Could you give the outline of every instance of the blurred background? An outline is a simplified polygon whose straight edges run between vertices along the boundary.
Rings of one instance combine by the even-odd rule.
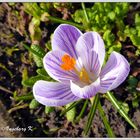
[[[83,137],[82,133],[87,117],[91,105],[89,103],[86,110],[78,123],[73,122],[76,117],[80,113],[83,103],[73,109],[60,117],[60,113],[66,107],[59,107],[55,108],[51,107],[44,107],[34,100],[32,93],[32,87],[35,82],[40,79],[47,80],[52,80],[43,69],[42,60],[37,55],[33,54],[33,50],[40,52],[46,53],[51,50],[51,39],[54,31],[60,23],[65,23],[70,24],[75,26],[83,32],[90,31],[97,31],[102,36],[105,43],[106,51],[106,61],[113,50],[119,52],[130,62],[131,68],[130,74],[124,83],[113,91],[112,91],[122,107],[137,126],[140,128],[140,3],[63,3],[0,3],[0,129],[0,136],[3,137]],[[106,98],[102,97],[101,102],[108,119],[116,137],[140,137],[140,130],[135,130],[123,119]],[[89,135],[89,137],[106,137],[108,136],[97,110]],[[18,126],[20,128],[26,128],[26,131],[7,131],[7,133],[1,129],[8,126],[14,128]],[[29,125],[32,127],[32,131],[28,130]]]

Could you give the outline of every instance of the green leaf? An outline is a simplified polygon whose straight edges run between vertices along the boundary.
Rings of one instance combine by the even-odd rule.
[[[40,28],[40,20],[35,18],[32,18],[32,20],[29,25],[29,28],[30,36],[32,40],[32,42],[38,41],[39,42],[41,40],[42,32]]]
[[[135,28],[131,28],[129,29],[130,31],[130,35],[137,35],[137,30]]]
[[[21,101],[22,100],[26,101],[31,100],[34,98],[33,95],[25,95],[21,96],[16,96],[15,99],[17,101]]]
[[[54,111],[54,107],[49,106],[45,106],[45,114],[48,114]]]
[[[45,76],[49,76],[48,75],[45,69],[43,68],[39,69],[38,68],[36,72],[40,75],[43,76],[47,77]]]
[[[127,81],[130,87],[135,88],[137,86],[138,82],[137,78],[135,78],[135,77],[131,75],[130,77],[129,75],[129,79]]]
[[[85,17],[85,18],[87,22],[88,23],[89,23],[89,19],[88,16],[85,6],[85,4],[83,2],[81,3],[82,7]]]
[[[42,3],[44,2],[40,3],[40,6],[43,10],[48,12],[49,10],[50,9],[51,9],[52,4],[50,3]]]
[[[119,102],[117,100],[113,95],[111,92],[107,92],[107,94],[106,92],[107,96],[112,103],[113,105],[118,111],[123,118],[124,116],[124,118],[133,128],[137,130],[138,128],[136,126],[131,120],[127,114],[122,107],[123,106],[120,106]]]
[[[111,46],[115,39],[115,37],[113,33],[112,34],[110,30],[106,30],[103,36],[103,38],[105,42],[105,43],[107,46]]]
[[[28,87],[32,87],[36,81],[41,80],[46,80],[48,79],[42,76],[38,75],[36,76],[30,77],[29,79],[22,81],[22,85]]]
[[[115,136],[111,128],[105,113],[102,107],[100,102],[99,101],[98,106],[99,113],[103,121],[105,127],[107,131],[108,135],[110,138],[114,138]]]
[[[28,46],[29,45],[23,44],[24,47],[31,52],[41,58],[43,58],[43,56],[39,53]]]
[[[131,32],[130,34],[130,28],[127,24],[127,26],[125,26],[125,28],[124,32],[125,36],[130,36]]]
[[[128,116],[129,109],[129,105],[127,103],[120,101],[118,101],[118,103],[121,107],[126,113]]]
[[[46,54],[44,50],[38,45],[31,45],[31,49],[38,53],[38,55],[39,53],[42,58],[46,55],[44,54]]]
[[[113,21],[114,21],[116,16],[115,12],[111,11],[113,12],[109,12],[108,15],[108,17]]]
[[[84,23],[82,22],[87,20],[86,19],[84,15],[84,11],[82,10],[75,10],[77,11],[73,14],[75,15],[72,15],[72,19],[73,18],[75,22],[80,23]]]
[[[23,81],[27,79],[28,79],[28,71],[27,67],[24,67],[22,71],[22,79]]]
[[[118,36],[120,41],[125,42],[127,35],[123,32],[125,31],[120,31],[120,29],[117,33],[117,37]]]
[[[42,58],[38,57],[37,55],[33,54],[33,59],[37,67],[43,67],[43,62]]]
[[[74,26],[80,29],[85,30],[85,29],[86,28],[81,25],[74,22],[62,19],[57,17],[50,16],[46,17],[53,22],[60,23],[69,24]]]
[[[74,106],[72,109],[66,112],[66,116],[68,121],[73,122],[75,117],[76,112],[76,108]],[[72,104],[71,102],[70,104],[68,104],[66,105],[66,109],[70,107]]]
[[[42,67],[43,65],[43,60],[42,59],[46,53],[45,52],[40,46],[36,45],[31,45],[31,47],[28,47],[28,46],[24,44],[24,47],[33,53],[33,58],[35,62],[38,67]]]
[[[120,5],[120,7],[123,12],[122,11],[123,16],[125,16],[129,10],[130,6],[129,8],[130,4],[127,2],[123,2],[125,3],[119,3]]]
[[[125,26],[124,22],[122,21],[124,20],[117,19],[116,21],[116,25],[118,29],[118,31],[124,32]]]
[[[87,101],[85,101],[81,111],[77,118],[76,117],[76,121],[74,122],[79,122],[80,120],[80,119],[84,113],[88,104],[88,99],[85,100]]]
[[[133,45],[138,46],[139,49],[140,47],[140,37],[139,37],[136,35],[131,34],[130,36],[131,42],[132,40]]]
[[[137,12],[135,15],[135,24],[136,26],[140,26],[140,16]]]
[[[120,8],[117,6],[115,8],[115,13],[118,15],[120,15],[121,11],[122,12]]]
[[[14,93],[14,97],[15,101],[19,101],[24,100],[25,101],[32,100],[34,98],[32,92],[27,93],[26,95],[19,96],[18,97],[16,92],[15,91]]]
[[[113,51],[120,52],[121,48],[122,48],[122,44],[119,42],[117,42],[117,43],[113,45],[110,47],[109,48],[108,52],[106,53],[111,54],[112,52]]]
[[[87,123],[84,130],[84,134],[87,135],[89,131],[92,124],[93,119],[98,105],[99,99],[99,94],[95,94],[97,95],[94,97],[94,100],[92,106],[88,115]]]
[[[38,5],[37,3],[23,3],[24,7],[24,11],[28,13],[28,14],[33,16],[37,18],[40,18],[42,13],[41,9]]]
[[[72,17],[76,23],[81,23],[85,26],[83,27],[87,27],[86,22],[86,16],[84,16],[84,12],[85,10],[88,16],[88,19],[90,27],[90,29],[103,33],[107,30],[111,30],[110,31],[116,26],[116,21],[121,22],[121,24],[124,24],[124,19],[126,15],[127,17],[127,13],[129,9],[129,3],[94,3],[92,7],[90,8],[84,8],[84,11],[80,9],[76,10]],[[87,29],[89,28],[85,28]]]
[[[134,98],[136,99],[132,100],[132,104],[133,108],[135,108],[139,107],[139,102],[140,102],[139,98]]]
[[[35,109],[39,106],[39,102],[38,102],[34,99],[30,102],[29,107],[31,109]]]
[[[137,55],[135,56],[140,56],[140,48],[138,48],[135,53]]]
[[[52,49],[51,42],[49,40],[45,45],[48,50],[51,51]],[[52,41],[52,36],[54,35],[51,35],[51,39]]]
[[[138,32],[137,34],[138,34],[138,37],[140,37],[140,25],[139,28],[137,28],[137,32]],[[138,27],[138,26],[137,26]]]

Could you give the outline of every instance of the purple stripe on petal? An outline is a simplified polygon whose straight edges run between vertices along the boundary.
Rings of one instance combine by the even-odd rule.
[[[97,75],[99,75],[102,65],[104,61],[105,54],[105,50],[103,41],[98,33],[94,32],[88,32],[80,36],[78,40],[76,45],[76,49],[78,54],[82,60],[83,64],[87,70],[92,72]]]
[[[64,90],[66,91],[65,94],[59,94],[59,96],[56,96],[55,99],[58,99],[63,98],[68,99],[70,95],[71,96],[74,96],[70,94],[71,92],[69,89],[68,91]],[[63,92],[63,91],[62,90],[62,92]]]
[[[127,60],[120,54],[116,52],[112,52],[112,53],[107,63],[104,68],[103,68],[101,73],[100,75],[101,83],[101,87],[100,92],[103,93],[104,93],[117,87],[125,80],[128,75],[130,70],[130,66]]]
[[[65,24],[61,24],[61,25],[57,27],[57,28],[54,32],[53,38],[52,41],[52,49],[54,50],[58,50],[62,51],[60,50],[64,51],[76,59],[78,59],[78,58],[75,48],[76,43],[78,39],[82,34],[80,30],[75,27],[71,25]]]
[[[70,76],[68,77],[73,77],[77,75],[75,73],[72,73],[72,75],[70,70],[68,74],[67,72],[63,70],[64,71],[60,70],[59,71],[60,64],[57,68],[49,64],[46,65],[49,66],[50,69],[54,69],[52,70],[55,71],[59,72],[60,75],[61,73],[63,78],[63,75],[67,75],[67,77]],[[50,61],[51,63],[51,60]],[[52,60],[52,62],[53,62],[53,61]]]
[[[51,71],[53,74],[53,76],[58,77],[60,74],[61,76],[59,78],[60,81],[66,81],[71,80],[75,80],[76,76],[77,78],[78,79],[77,75],[74,73],[72,76],[70,73],[66,73],[62,71],[58,70],[60,68],[54,68],[53,66],[49,65],[47,65],[49,69],[53,70]]]
[[[73,94],[72,93],[69,86],[68,85],[56,82],[49,82],[41,80],[39,81],[38,81],[34,84],[33,89],[33,94],[36,100],[40,103],[46,106],[62,106],[80,99],[81,98],[77,97]]]

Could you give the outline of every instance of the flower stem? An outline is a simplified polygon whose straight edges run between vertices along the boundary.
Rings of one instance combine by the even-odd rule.
[[[137,127],[131,120],[128,116],[126,112],[124,110],[119,104],[117,101],[117,100],[113,95],[112,93],[108,92],[107,91],[107,95],[109,99],[113,104],[116,109],[117,107],[117,109],[120,114],[121,115],[122,115],[127,122],[135,129],[137,130],[138,128]]]
[[[111,128],[107,118],[103,109],[99,100],[98,107],[99,113],[101,118],[102,118],[104,125],[107,131],[109,137],[114,138],[115,136]]]
[[[83,2],[81,3],[84,13],[87,23],[89,23],[89,19],[86,11],[85,4]]]
[[[98,105],[99,99],[99,94],[96,94],[96,95],[93,102],[92,106],[88,115],[88,120],[84,130],[84,134],[87,135],[89,131],[92,124],[93,119]]]
[[[48,16],[47,18],[52,21],[57,23],[61,23],[68,24],[75,26],[80,29],[85,30],[85,29],[82,25],[75,23],[71,21],[63,20],[63,19],[51,16]]]
[[[79,121],[83,114],[88,104],[88,99],[85,100],[87,101],[85,101],[81,111],[78,117],[77,117],[75,122],[79,122]]]

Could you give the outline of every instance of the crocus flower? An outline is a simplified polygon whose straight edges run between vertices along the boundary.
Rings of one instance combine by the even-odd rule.
[[[73,26],[65,24],[60,24],[54,32],[52,43],[52,51],[48,52],[43,59],[44,68],[51,77],[58,82],[53,82],[40,80],[35,83],[33,87],[33,92],[35,99],[39,102],[44,105],[51,106],[62,106],[67,104],[78,100],[82,98],[87,99],[85,98],[90,98],[94,96],[98,93],[105,93],[117,87],[125,80],[128,75],[130,70],[130,66],[127,60],[120,54],[116,52],[112,52],[109,59],[104,67],[102,67],[104,61],[105,55],[105,50],[104,43],[100,35],[96,32],[87,32],[83,34],[80,30]]]

